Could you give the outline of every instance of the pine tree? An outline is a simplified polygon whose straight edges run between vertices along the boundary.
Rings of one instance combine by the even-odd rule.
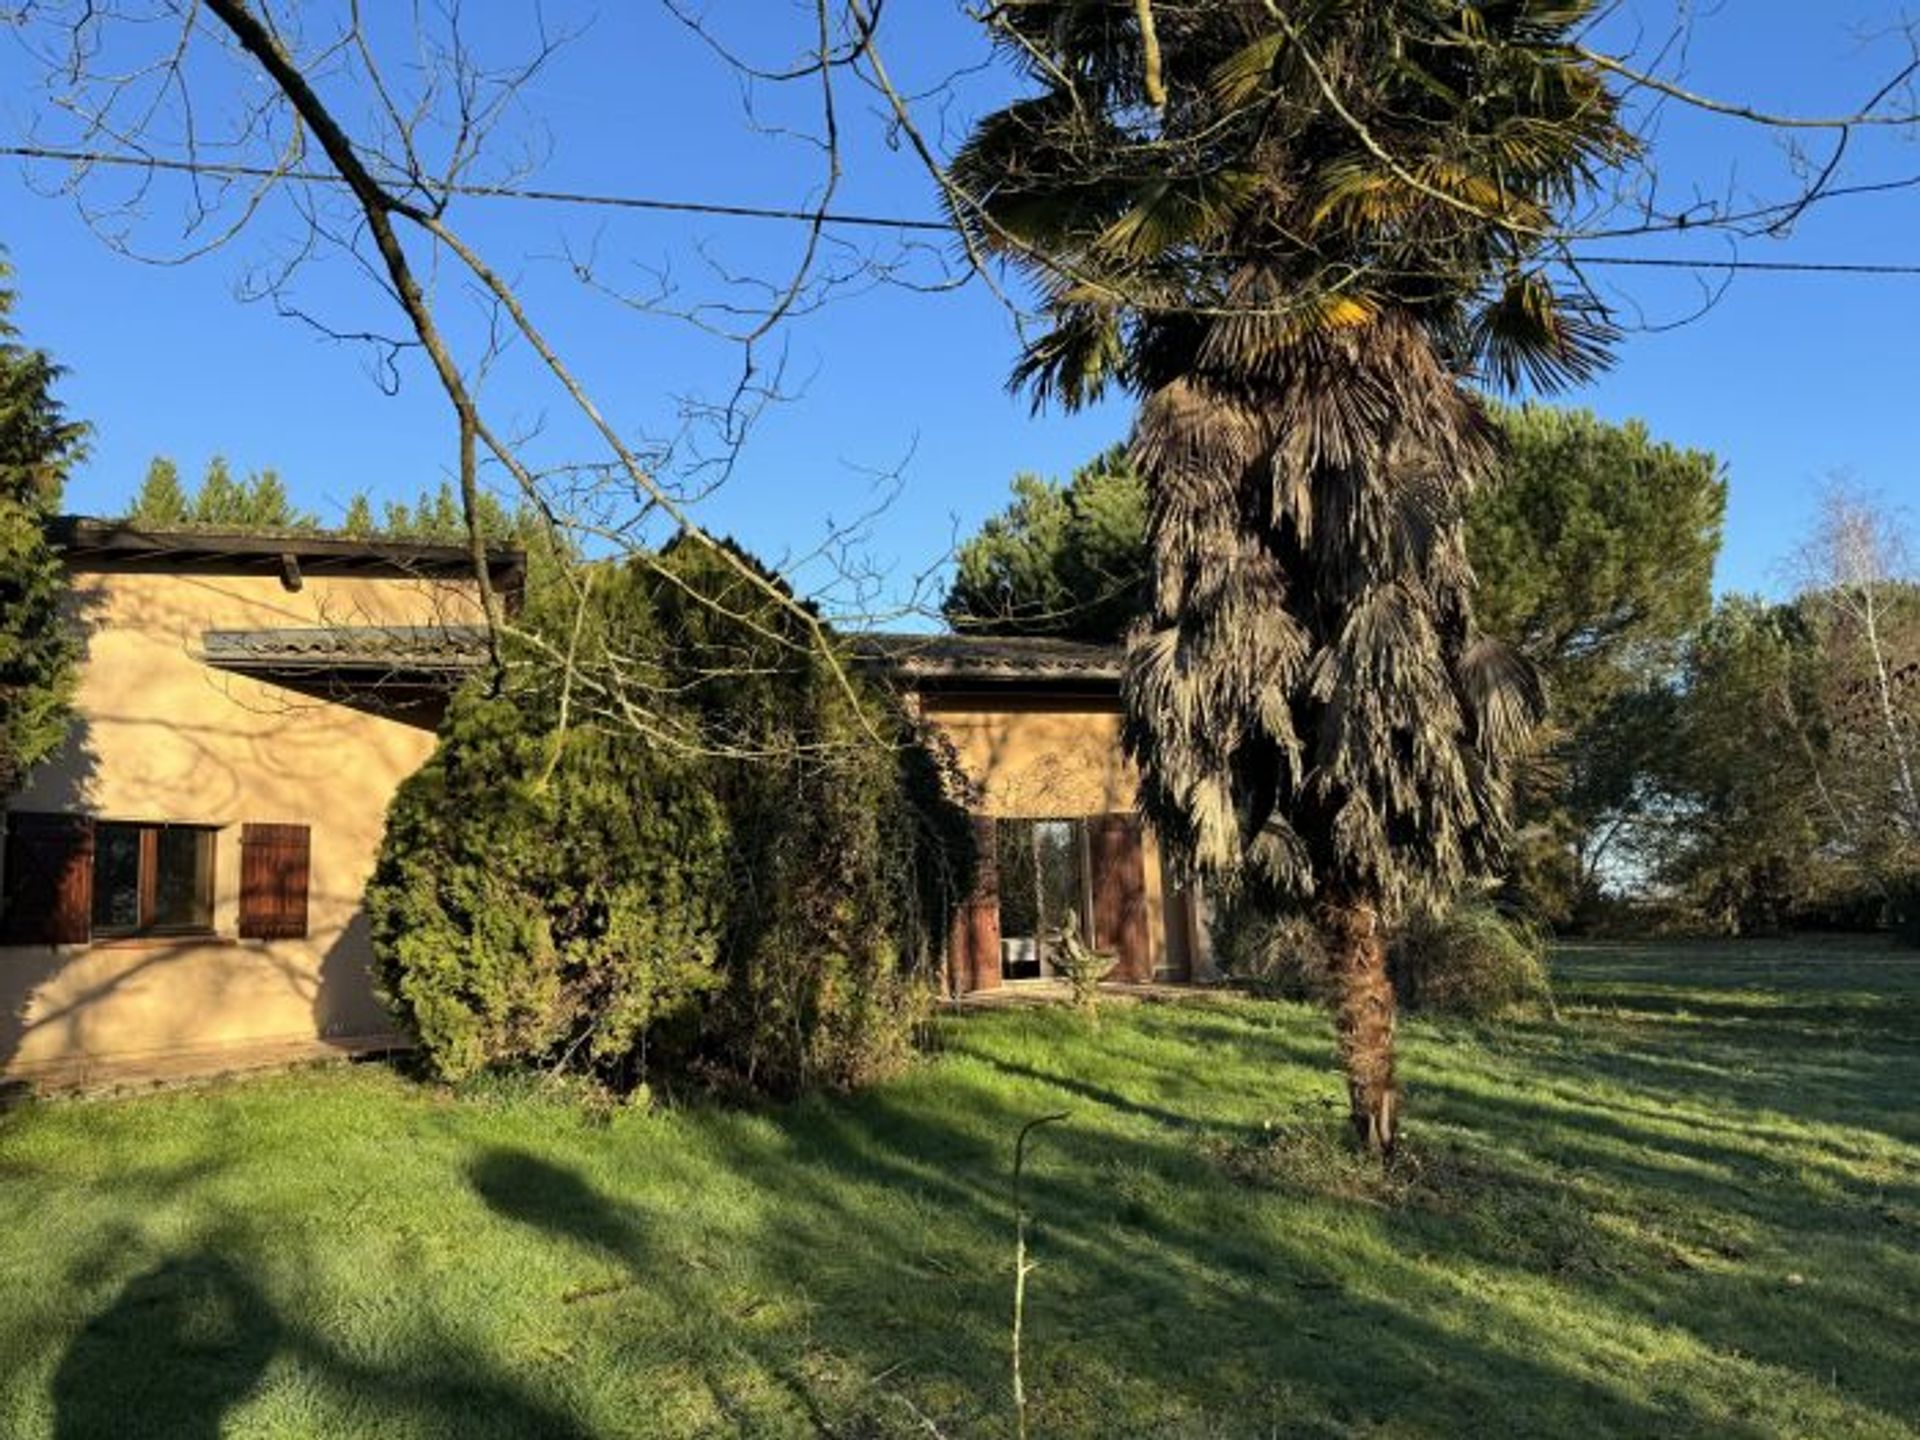
[[[177,528],[188,523],[191,516],[191,503],[179,478],[178,468],[172,460],[163,456],[155,456],[151,462],[133,506],[125,518],[138,526],[155,529]]]
[[[68,418],[52,390],[63,371],[42,352],[19,345],[11,318],[15,295],[4,285],[12,271],[0,260],[0,797],[16,789],[27,768],[52,753],[66,733],[78,645],[61,620],[64,571],[47,537],[47,523],[58,510],[66,475],[82,455],[87,427]]]
[[[1077,469],[1065,485],[1025,473],[1014,478],[1014,502],[960,549],[956,577],[943,607],[949,622],[965,633],[1049,635],[1100,642],[1116,641],[1145,609],[1147,486],[1127,460],[1124,447],[1116,446]]]
[[[363,492],[354,494],[348,505],[340,527],[342,533],[352,538],[369,539],[378,535],[378,523],[375,518],[368,497]]]
[[[193,525],[208,527],[238,526],[244,503],[240,487],[233,477],[225,457],[217,455],[212,458],[193,498],[189,519]]]
[[[237,480],[224,456],[213,457],[198,487],[190,493],[181,483],[176,465],[166,457],[155,457],[125,519],[134,525],[154,529],[194,528],[242,531],[311,531],[320,528],[317,516],[296,507],[277,472],[268,468]]]

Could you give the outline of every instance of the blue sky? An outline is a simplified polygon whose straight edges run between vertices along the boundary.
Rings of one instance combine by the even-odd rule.
[[[64,398],[97,428],[92,457],[73,481],[70,507],[107,514],[121,507],[153,454],[167,453],[192,472],[217,452],[241,469],[275,466],[302,501],[332,517],[353,490],[402,499],[447,475],[453,450],[445,404],[418,363],[402,361],[398,395],[383,394],[365,346],[338,343],[238,292],[302,233],[290,208],[277,201],[222,250],[184,265],[157,268],[117,254],[80,220],[72,200],[39,194],[59,172],[0,160],[0,237],[16,270],[21,329],[71,369]],[[864,512],[899,482],[868,543],[896,595],[1002,501],[1015,470],[1062,471],[1126,432],[1126,407],[1036,417],[1002,383],[1016,346],[1008,312],[978,283],[944,294],[888,286],[843,296],[782,330],[795,399],[771,409],[701,518],[772,556],[811,550],[827,523]],[[1914,493],[1920,278],[1744,275],[1704,317],[1672,329],[1699,294],[1689,277],[1609,271],[1651,325],[1630,333],[1611,375],[1570,399],[1612,417],[1640,416],[1662,437],[1719,453],[1732,477],[1722,588],[1777,588],[1776,565],[1808,518],[1819,480],[1840,470],[1897,500]],[[754,204],[801,204],[817,182],[817,157],[805,146],[748,127],[735,79],[659,7],[638,1],[607,7],[535,82],[506,136],[542,141],[539,185]],[[522,285],[543,323],[628,434],[655,438],[675,431],[681,397],[724,394],[738,354],[679,321],[640,314],[579,284],[564,257],[591,254],[605,283],[635,290],[670,275],[679,295],[714,294],[711,263],[741,274],[774,274],[791,262],[801,237],[791,226],[472,201],[453,216]],[[1892,5],[1746,0],[1701,10],[1686,74],[1696,88],[1787,111],[1850,109],[1894,55],[1862,35],[1894,20]],[[1668,116],[1657,149],[1668,190],[1777,194],[1785,165],[1773,137],[1737,123]],[[1920,192],[1836,202],[1780,241],[1744,245],[1745,258],[1913,262]],[[923,217],[935,211],[931,182],[888,137],[871,95],[849,93],[843,209]],[[978,38],[953,4],[901,1],[886,52],[909,87],[979,58]],[[581,454],[575,425],[521,356],[507,356],[488,385],[497,412],[551,458]],[[292,298],[338,329],[393,323],[363,274],[335,258],[302,270]],[[47,121],[33,62],[16,37],[0,36],[0,143],[16,143]],[[754,24],[733,37],[778,60],[803,17],[799,9],[755,3]],[[1858,179],[1920,171],[1920,148],[1872,136],[1853,159]],[[135,234],[144,246],[178,243],[180,189],[159,185]],[[490,12],[477,41],[502,58],[525,52],[517,7]],[[952,93],[950,126],[1004,94],[1002,76],[967,76]],[[1595,253],[1725,255],[1720,241],[1596,243]],[[210,57],[194,76],[210,111],[239,94],[236,70]],[[444,283],[440,294],[463,340],[479,334],[480,307]],[[763,122],[799,119],[805,97],[757,92]],[[1659,27],[1672,8],[1645,0],[1637,18]]]

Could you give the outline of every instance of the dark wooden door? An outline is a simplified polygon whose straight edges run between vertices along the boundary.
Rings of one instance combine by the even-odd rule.
[[[977,858],[973,890],[954,912],[948,946],[948,985],[950,993],[962,994],[977,990],[998,988],[1001,983],[997,828],[992,816],[973,816],[973,825]]]
[[[1116,813],[1093,818],[1089,829],[1095,948],[1113,953],[1117,959],[1109,979],[1144,984],[1152,979],[1152,959],[1146,899],[1143,828],[1134,814]]]

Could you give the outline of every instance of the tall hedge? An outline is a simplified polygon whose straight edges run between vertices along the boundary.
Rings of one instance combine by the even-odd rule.
[[[577,637],[568,603],[527,617],[576,643],[583,674],[645,679],[650,737],[578,703],[563,730],[555,669],[524,655],[501,691],[478,685],[454,699],[433,758],[396,796],[369,904],[384,991],[442,1076],[506,1066],[577,1067],[621,1085],[690,1078],[778,1093],[857,1085],[900,1064],[928,997],[939,937],[971,862],[969,832],[938,763],[888,692],[808,644],[805,628],[707,543],[672,545],[655,563],[602,568],[593,575],[593,605]]]

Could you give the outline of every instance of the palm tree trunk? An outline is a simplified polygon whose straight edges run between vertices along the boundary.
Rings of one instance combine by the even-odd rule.
[[[1366,900],[1348,897],[1329,902],[1322,913],[1322,927],[1331,955],[1338,989],[1337,1016],[1341,1059],[1348,1083],[1351,1121],[1358,1139],[1368,1152],[1383,1159],[1391,1155],[1397,1138],[1398,1096],[1394,1075],[1395,996],[1387,971],[1386,939],[1377,908]]]

